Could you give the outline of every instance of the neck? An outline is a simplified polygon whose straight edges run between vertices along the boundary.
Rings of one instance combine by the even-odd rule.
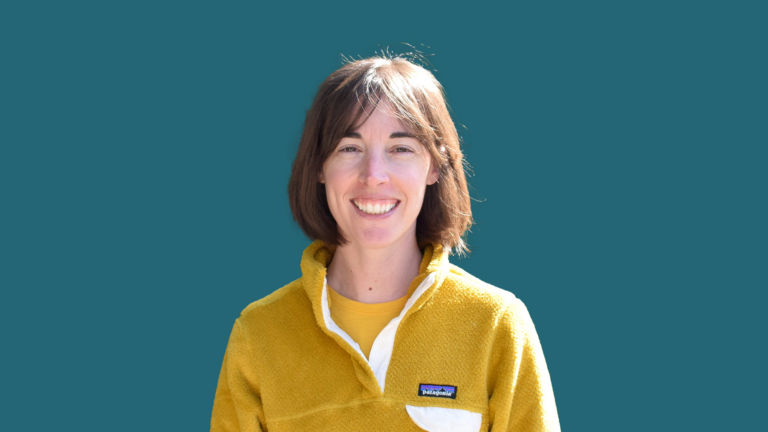
[[[327,275],[328,284],[337,292],[343,296],[362,303],[382,303],[392,301],[407,295],[410,284],[418,274],[422,257],[415,236],[404,241],[385,248],[375,249],[362,248],[350,243],[338,247],[328,268]]]

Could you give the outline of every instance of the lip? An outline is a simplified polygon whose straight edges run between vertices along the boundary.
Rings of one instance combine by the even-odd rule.
[[[374,194],[370,195],[365,195],[355,196],[350,200],[395,200],[400,201],[399,199],[389,196],[382,195],[378,194]]]
[[[349,202],[358,215],[370,220],[377,220],[386,218],[392,215],[399,206],[402,200],[395,200],[398,202],[395,205],[391,210],[386,213],[375,215],[365,213],[358,208],[355,204],[353,198]],[[386,197],[372,197],[368,196],[366,197],[359,197],[356,199],[381,200],[387,199],[394,200],[396,199]]]

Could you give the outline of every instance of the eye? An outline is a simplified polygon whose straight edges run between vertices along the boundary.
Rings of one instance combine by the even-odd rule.
[[[413,152],[410,148],[406,147],[397,147],[392,151],[399,153]]]
[[[346,152],[356,152],[357,150],[357,148],[353,146],[343,146],[345,147],[341,147],[338,151],[343,153]]]

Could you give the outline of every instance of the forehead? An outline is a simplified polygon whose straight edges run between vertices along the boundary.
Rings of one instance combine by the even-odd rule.
[[[388,131],[401,131],[413,134],[413,129],[407,122],[402,119],[402,115],[396,111],[388,99],[383,98],[377,103],[370,102],[364,106],[358,106],[357,112],[353,113],[352,120],[353,124],[350,125],[348,132],[352,132],[365,131],[375,129],[380,129]]]

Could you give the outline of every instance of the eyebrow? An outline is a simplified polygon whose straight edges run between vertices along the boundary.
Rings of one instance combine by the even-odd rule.
[[[389,139],[399,138],[417,138],[414,134],[407,132],[401,131],[397,131],[390,134]],[[350,132],[345,133],[344,137],[349,138],[362,139],[362,136],[358,132],[352,131],[348,131]]]

